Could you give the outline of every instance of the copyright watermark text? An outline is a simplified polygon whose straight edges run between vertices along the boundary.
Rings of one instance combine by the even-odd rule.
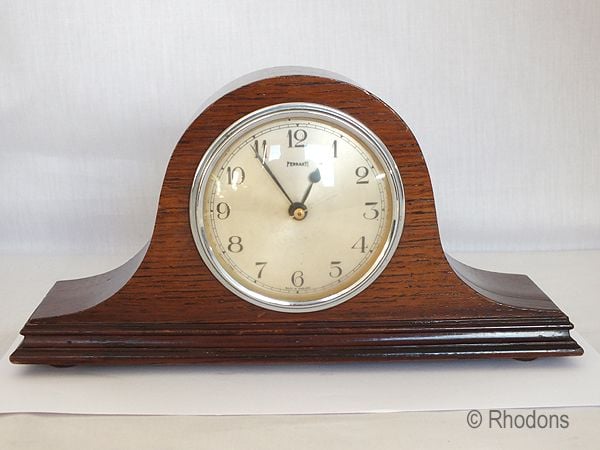
[[[492,409],[482,411],[476,410],[472,410],[467,413],[466,420],[468,426],[474,429],[478,428],[497,429],[566,429],[570,426],[568,414],[563,414],[549,413],[536,410],[520,411],[516,412],[512,411]]]

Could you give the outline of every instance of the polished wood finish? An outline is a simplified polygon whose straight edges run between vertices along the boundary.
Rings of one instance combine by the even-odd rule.
[[[359,87],[332,78],[304,75],[288,75],[264,79],[238,87],[211,104],[188,128],[174,150],[162,187],[154,232],[149,247],[130,262],[106,275],[57,283],[21,331],[26,339],[10,358],[14,363],[73,364],[180,364],[210,362],[273,362],[381,360],[421,358],[509,357],[522,358],[582,354],[582,350],[568,334],[572,326],[566,316],[548,300],[544,308],[507,305],[482,296],[459,278],[447,261],[439,239],[432,188],[423,156],[416,140],[404,122],[384,102]],[[188,218],[188,201],[194,173],[203,154],[220,133],[234,121],[257,109],[283,102],[312,102],[340,109],[364,123],[380,137],[395,158],[403,180],[406,200],[406,218],[400,245],[388,267],[370,287],[351,300],[325,311],[292,314],[263,309],[240,299],[223,287],[206,268],[194,244]]]

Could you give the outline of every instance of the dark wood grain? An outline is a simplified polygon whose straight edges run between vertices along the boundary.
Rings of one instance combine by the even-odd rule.
[[[417,141],[403,121],[384,102],[354,85],[328,78],[304,76],[277,76],[240,87],[214,102],[191,124],[175,148],[164,179],[154,231],[147,253],[133,277],[111,297],[90,307],[91,288],[123,276],[124,268],[86,280],[74,280],[57,284],[24,327],[25,341],[10,358],[14,363],[74,364],[167,364],[209,362],[386,360],[408,358],[510,357],[526,358],[583,353],[569,335],[570,321],[558,308],[535,309],[507,306],[480,295],[460,280],[447,262],[440,243],[432,189],[426,165]],[[266,310],[239,299],[216,280],[203,263],[194,244],[188,219],[189,194],[197,165],[210,144],[231,123],[257,109],[284,102],[314,102],[336,108],[350,114],[375,132],[390,150],[401,172],[406,200],[405,223],[400,245],[388,267],[370,287],[349,301],[328,310],[296,314]],[[67,291],[72,313],[59,308]]]

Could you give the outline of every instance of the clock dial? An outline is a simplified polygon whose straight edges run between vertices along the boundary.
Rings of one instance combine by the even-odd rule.
[[[283,104],[255,112],[233,125],[210,148],[199,166],[191,196],[190,215],[195,239],[203,258],[213,273],[231,290],[243,298],[264,307],[286,311],[303,311],[327,308],[350,298],[369,285],[383,269],[397,246],[402,226],[403,210],[402,188],[397,169],[387,150],[370,131],[350,117],[336,110],[309,104]]]

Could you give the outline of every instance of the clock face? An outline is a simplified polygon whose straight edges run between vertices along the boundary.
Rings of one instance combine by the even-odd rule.
[[[309,103],[278,104],[256,111],[230,126],[211,146],[198,166],[190,198],[190,220],[195,242],[204,261],[213,274],[229,289],[241,298],[268,309],[290,312],[305,312],[328,308],[351,298],[372,283],[385,267],[398,245],[403,223],[404,199],[398,170],[389,152],[378,138],[362,124],[338,110]]]

